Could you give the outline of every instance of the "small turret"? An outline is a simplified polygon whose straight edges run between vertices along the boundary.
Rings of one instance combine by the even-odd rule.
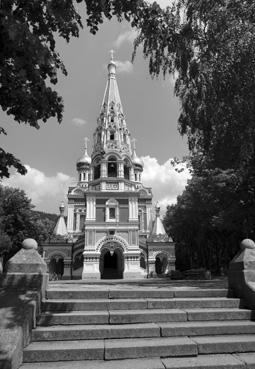
[[[85,142],[84,149],[84,153],[82,157],[77,161],[77,169],[79,177],[79,182],[84,183],[88,182],[89,178],[89,173],[91,162],[91,158],[88,154],[87,149],[88,139],[89,138],[85,137],[84,142]]]
[[[172,241],[169,237],[166,232],[163,224],[161,219],[160,218],[160,207],[158,201],[155,206],[155,218],[152,224],[151,232],[150,233],[149,237],[149,241],[157,241],[155,242],[162,241]]]
[[[143,169],[144,164],[141,158],[138,157],[136,153],[136,143],[135,145],[136,139],[133,139],[133,147],[132,162],[134,166],[134,180],[137,182],[141,182],[141,176]]]
[[[67,229],[64,217],[64,213],[65,207],[64,203],[62,202],[59,207],[60,214],[57,222],[55,227],[53,231],[53,235],[58,236],[67,237],[68,235]]]

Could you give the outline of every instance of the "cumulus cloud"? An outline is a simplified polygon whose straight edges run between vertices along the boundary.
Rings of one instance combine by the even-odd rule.
[[[116,61],[117,69],[118,69],[118,73],[132,73],[133,71],[133,65],[130,61],[126,60],[127,61]]]
[[[119,35],[115,41],[114,40],[113,46],[118,49],[122,44],[127,42],[128,43],[133,43],[138,34],[139,33],[135,30],[133,29],[129,29],[120,34]]]
[[[82,119],[83,118],[75,117],[77,118],[73,118],[72,121],[73,124],[79,127],[81,126],[85,126],[83,125],[87,124],[86,120]]]
[[[167,6],[171,6],[174,2],[174,0],[147,0],[147,2],[151,4],[156,1],[160,6],[162,8],[166,8]]]
[[[9,178],[4,180],[1,184],[8,186],[23,189],[32,202],[38,210],[41,210],[47,212],[58,212],[58,207],[61,201],[66,198],[67,190],[70,183],[74,181],[74,178],[60,172],[53,176],[46,176],[43,172],[39,170],[26,165],[27,174],[23,176],[17,173],[16,173]]]
[[[162,214],[166,211],[166,206],[172,204],[176,203],[177,197],[179,195],[182,193],[187,183],[187,181],[190,177],[190,173],[184,164],[183,171],[179,173],[175,171],[171,164],[171,158],[161,165],[155,157],[146,156],[142,157],[144,164],[144,169],[142,177],[143,182],[147,187],[152,187],[153,197],[153,201],[156,202],[158,201],[160,205],[162,210]]]
[[[44,172],[26,165],[27,173],[25,176],[16,173],[9,178],[4,180],[1,184],[17,188],[23,189],[31,200],[38,210],[55,213],[58,212],[58,207],[61,202],[66,199],[68,186],[75,183],[75,178],[60,172],[53,176],[47,176]],[[175,203],[178,195],[182,193],[190,176],[189,172],[185,166],[183,171],[179,174],[171,165],[171,158],[161,165],[156,158],[148,156],[142,157],[144,164],[144,169],[142,179],[144,186],[152,187],[153,197],[153,202],[159,201],[162,210],[161,215],[165,212],[167,205]]]

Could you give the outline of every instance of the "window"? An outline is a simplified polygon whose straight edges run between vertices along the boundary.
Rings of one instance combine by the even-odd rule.
[[[115,235],[115,230],[110,230],[109,233],[109,235]]]
[[[115,219],[116,217],[116,209],[114,208],[109,208],[109,219]]]
[[[127,160],[125,160],[124,163],[124,178],[128,180],[130,179],[130,169],[129,164]]]
[[[110,135],[110,140],[115,140],[115,136],[114,132],[111,132]]]
[[[118,201],[115,200],[117,199],[111,198],[106,202],[106,216],[105,218],[106,222],[114,222],[119,221],[119,212]]]
[[[98,179],[99,177],[100,179],[101,173],[101,166],[100,161],[96,161],[96,163],[94,165],[94,180]]]
[[[108,177],[117,177],[117,162],[115,157],[110,157],[108,161]]]

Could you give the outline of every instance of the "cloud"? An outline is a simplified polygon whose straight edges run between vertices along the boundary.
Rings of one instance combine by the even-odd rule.
[[[115,40],[113,44],[114,48],[121,48],[119,47],[123,45],[122,44],[127,42],[132,44],[137,36],[138,34],[139,33],[135,30],[133,29],[129,29],[120,34],[119,35],[116,40]]]
[[[133,65],[130,61],[126,60],[127,61],[116,61],[117,69],[118,73],[132,73],[133,71]]]
[[[148,3],[152,4],[153,2],[157,2],[160,6],[162,8],[167,8],[165,7],[170,6],[176,1],[172,0],[147,0]]]
[[[9,178],[4,180],[1,184],[17,188],[23,189],[36,207],[39,210],[47,212],[58,213],[58,207],[61,202],[66,199],[68,186],[75,183],[75,179],[67,175],[60,172],[53,176],[47,176],[44,172],[26,165],[27,173],[25,176],[16,173]],[[156,158],[148,156],[142,157],[144,164],[144,169],[142,179],[144,185],[152,188],[154,203],[158,201],[161,207],[161,214],[164,214],[167,205],[175,203],[178,195],[182,193],[190,176],[189,172],[185,166],[183,171],[179,174],[171,165],[171,158],[161,165]]]
[[[171,163],[171,159],[168,159],[164,164],[160,164],[156,158],[148,156],[144,156],[146,157],[142,157],[144,164],[144,170],[142,176],[142,180],[144,185],[152,188],[153,198],[153,202],[159,201],[162,216],[166,209],[166,206],[172,204],[176,203],[177,197],[179,195],[182,193],[187,183],[187,181],[190,177],[190,174],[185,165],[183,166],[184,170],[180,173],[176,172]]]
[[[2,184],[8,186],[22,189],[32,201],[32,204],[36,206],[37,209],[47,212],[51,212],[55,213],[58,212],[58,207],[61,201],[66,198],[67,191],[68,187],[74,180],[74,178],[60,172],[55,175],[50,177],[45,175],[42,171],[32,168],[26,164],[27,174],[23,176],[17,173],[16,173],[9,178],[3,181]]]
[[[77,118],[73,118],[72,121],[73,124],[79,127],[87,124],[87,123],[84,119],[76,117]]]

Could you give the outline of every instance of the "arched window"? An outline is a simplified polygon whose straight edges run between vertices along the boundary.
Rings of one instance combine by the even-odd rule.
[[[110,140],[115,140],[115,132],[114,131],[110,131]]]
[[[98,179],[99,177],[100,179],[101,173],[101,166],[99,161],[97,161],[94,166],[94,180]]]
[[[128,160],[125,160],[124,163],[124,178],[128,180],[130,179],[130,166]]]
[[[127,141],[127,137],[125,133],[124,132],[123,139],[123,140],[126,145]]]
[[[106,222],[115,222],[119,220],[119,212],[118,201],[112,198],[110,198],[106,203]]]
[[[108,177],[117,177],[117,161],[115,157],[111,156],[108,161]]]

